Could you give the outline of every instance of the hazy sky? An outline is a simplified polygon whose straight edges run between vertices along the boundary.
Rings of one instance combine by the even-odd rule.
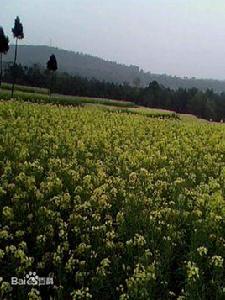
[[[62,0],[0,0],[0,23],[10,37],[11,42],[13,42],[11,31],[15,16],[19,15],[24,26],[25,38],[23,44],[48,44],[66,49],[79,51],[122,63],[138,65],[145,70],[155,73],[165,73],[180,76],[192,76],[208,78],[216,78],[225,79],[225,0],[219,0]]]

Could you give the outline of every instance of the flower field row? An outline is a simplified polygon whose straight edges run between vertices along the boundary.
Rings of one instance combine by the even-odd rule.
[[[0,107],[0,299],[102,299],[106,300],[117,299],[163,299],[225,299],[225,130],[224,125],[183,122],[179,120],[160,120],[148,118],[144,116],[106,111],[92,107],[75,108],[2,101]],[[41,277],[52,277],[55,284],[47,286],[35,285],[15,286],[11,285],[11,277],[23,278],[28,272],[35,272]]]

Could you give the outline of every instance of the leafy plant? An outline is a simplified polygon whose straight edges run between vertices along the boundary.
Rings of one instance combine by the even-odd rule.
[[[7,53],[9,49],[9,40],[7,36],[5,36],[4,32],[2,27],[0,27],[0,89],[1,87],[2,82],[3,68],[3,54],[7,54]]]
[[[14,76],[13,81],[11,94],[11,98],[13,98],[14,94],[15,83],[16,79],[16,74],[15,70],[17,57],[18,47],[18,40],[20,40],[24,38],[24,34],[23,27],[22,23],[20,22],[20,18],[17,16],[14,22],[14,28],[13,26],[12,31],[13,35],[16,40],[15,51],[13,67],[14,67]]]

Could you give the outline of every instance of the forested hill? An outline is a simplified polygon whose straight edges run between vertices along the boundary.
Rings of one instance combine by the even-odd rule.
[[[165,86],[173,89],[182,88],[189,88],[196,87],[202,90],[213,89],[217,92],[221,92],[225,91],[225,81],[214,80],[208,79],[182,78],[169,76],[164,74],[162,75],[153,74],[149,72],[146,73],[137,66],[128,66],[111,61],[107,61],[97,57],[76,52],[64,50],[52,47],[45,46],[23,45],[19,47],[18,58],[18,63],[28,66],[35,64],[39,64],[45,66],[49,56],[53,53],[56,55],[60,71],[89,78],[95,78],[102,81],[102,80],[116,83],[123,83],[125,82],[135,86],[147,86],[149,82],[156,81]],[[14,46],[11,46],[8,55],[4,56],[4,61],[9,62],[13,60]]]

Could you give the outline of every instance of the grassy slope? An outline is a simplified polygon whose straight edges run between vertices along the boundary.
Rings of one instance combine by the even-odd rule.
[[[18,90],[17,89],[13,97],[17,100],[22,100],[31,102],[44,103],[50,103],[66,105],[75,105],[73,106],[80,105],[90,103],[97,104],[108,105],[120,107],[135,107],[134,103],[130,102],[115,100],[99,98],[79,97],[73,96],[69,96],[54,94],[50,98],[47,94],[35,92],[30,92]],[[10,91],[8,90],[2,90],[1,94],[0,95],[1,99],[10,99]]]
[[[37,93],[48,94],[48,89],[45,88],[35,87],[21,85],[17,85],[16,83],[15,88],[15,90],[23,92],[33,93]],[[12,85],[8,83],[3,82],[2,85],[2,89],[4,90],[8,90],[10,91],[12,87]]]
[[[149,117],[174,118],[178,117],[175,112],[161,109],[155,109],[136,106],[133,102],[115,100],[99,98],[81,97],[70,96],[57,94],[53,94],[51,98],[49,98],[47,89],[18,85],[16,85],[16,90],[14,98],[18,100],[22,100],[31,102],[44,103],[50,103],[75,106],[80,105],[97,105],[103,109],[112,110],[116,111],[120,113],[139,114],[144,115]],[[10,99],[10,93],[11,85],[7,83],[3,83],[2,87],[3,89],[1,95],[1,99]]]

